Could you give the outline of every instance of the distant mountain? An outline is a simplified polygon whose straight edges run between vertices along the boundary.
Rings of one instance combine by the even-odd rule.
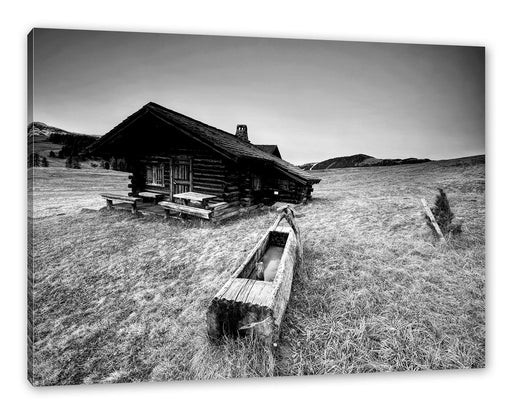
[[[429,162],[432,160],[428,159],[419,159],[415,158],[397,159],[380,159],[364,154],[358,154],[350,156],[333,158],[323,161],[315,163],[309,163],[298,166],[305,170],[318,170],[342,168],[357,167],[388,166],[394,165],[413,164]]]
[[[30,140],[31,135],[33,137],[49,137],[53,133],[70,133],[62,129],[51,126],[41,122],[31,122],[28,126],[27,131]]]
[[[40,122],[31,122],[28,126],[27,131],[29,148],[31,148],[31,152],[36,152],[45,151],[49,149],[55,149],[59,150],[66,147],[67,152],[73,152],[73,156],[76,154],[82,149],[99,139],[99,136],[71,132]]]
[[[32,154],[37,154],[41,157],[47,158],[49,167],[64,167],[66,158],[70,156],[77,156],[88,146],[99,138],[99,136],[75,133],[64,130],[63,129],[48,125],[42,122],[31,122],[27,128],[27,139],[29,159],[31,159]]]

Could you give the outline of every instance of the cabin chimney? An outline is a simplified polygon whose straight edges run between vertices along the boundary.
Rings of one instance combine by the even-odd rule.
[[[236,130],[236,136],[242,140],[248,142],[249,142],[248,136],[247,125],[243,124],[238,124]]]

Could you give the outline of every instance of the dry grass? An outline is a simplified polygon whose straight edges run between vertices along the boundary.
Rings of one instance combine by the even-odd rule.
[[[73,214],[82,208],[98,209],[104,206],[104,201],[97,195],[102,192],[128,193],[128,173],[89,167],[89,163],[84,163],[84,169],[71,169],[63,167],[55,167],[28,169],[29,187],[33,189],[31,197],[29,193],[29,198],[33,198],[33,209],[28,213],[34,218],[50,217],[61,214]]]
[[[270,352],[249,341],[224,340],[220,345],[210,344],[205,335],[205,312],[210,300],[273,220],[274,214],[259,214],[221,226],[171,223],[136,218],[119,213],[75,213],[81,207],[92,206],[100,186],[127,188],[121,173],[107,172],[103,177],[85,176],[77,185],[78,171],[68,184],[67,170],[39,182],[38,177],[48,169],[34,169],[42,213],[36,210],[34,222],[35,320],[34,379],[38,385],[291,375],[483,367],[485,363],[485,308],[484,165],[434,163],[408,166],[333,170],[319,173],[323,180],[315,190],[315,202],[299,208],[303,215],[299,220],[305,243],[305,267],[295,280],[277,351]],[[463,234],[444,248],[437,245],[423,219],[419,197],[432,201],[439,185],[446,190],[454,213],[463,220]],[[74,207],[75,214],[47,217],[54,205]],[[55,179],[61,191],[49,193]],[[70,185],[72,198],[62,191]]]

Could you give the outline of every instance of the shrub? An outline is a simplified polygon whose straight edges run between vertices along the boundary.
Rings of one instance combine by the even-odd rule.
[[[78,158],[76,157],[68,156],[70,157],[66,158],[66,162],[65,164],[66,168],[80,169],[81,167],[80,163]]]
[[[40,158],[39,154],[35,153],[31,153],[28,157],[28,167],[39,167],[41,164]]]
[[[443,189],[439,188],[438,187],[439,193],[436,197],[435,204],[431,210],[441,230],[444,235],[453,234],[459,234],[462,230],[462,226],[460,222],[453,222],[455,216],[450,207],[448,199]],[[425,218],[428,225],[430,227],[434,234],[438,235],[437,234],[431,221],[429,217],[425,213]]]
[[[92,162],[90,163],[91,167],[96,168],[98,167],[98,164],[94,162]]]
[[[56,157],[56,155],[54,151],[50,151],[49,153],[49,157],[54,158]]]
[[[33,154],[31,154],[30,158],[31,162],[31,166],[36,167],[40,166],[40,159],[39,154],[35,153]],[[29,163],[30,165],[30,162]]]
[[[112,157],[110,161],[110,167],[112,170],[116,170],[118,169],[117,160],[116,158]]]
[[[126,162],[124,158],[122,158],[117,161],[117,170],[120,171],[127,171],[127,166]]]
[[[49,165],[48,161],[46,157],[42,157],[41,164],[42,167],[48,167]]]

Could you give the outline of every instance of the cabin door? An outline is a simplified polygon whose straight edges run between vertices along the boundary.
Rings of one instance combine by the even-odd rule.
[[[191,158],[171,158],[170,172],[171,170],[170,191],[171,197],[175,194],[187,192],[192,191]]]

